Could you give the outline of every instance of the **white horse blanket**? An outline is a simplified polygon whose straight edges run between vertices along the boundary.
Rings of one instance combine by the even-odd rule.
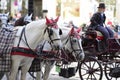
[[[13,31],[9,31],[3,28],[1,29],[0,30],[0,72],[9,72],[11,64],[11,54],[9,53],[11,53],[14,41],[15,35],[17,31],[18,30]]]

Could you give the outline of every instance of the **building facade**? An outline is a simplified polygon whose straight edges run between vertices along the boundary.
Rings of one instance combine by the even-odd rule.
[[[57,16],[60,16],[61,20],[69,21],[70,20],[75,20],[73,21],[77,23],[75,24],[89,23],[89,19],[90,19],[93,13],[97,11],[97,7],[99,2],[105,2],[107,6],[107,8],[106,13],[110,20],[112,19],[110,18],[116,18],[120,23],[120,15],[119,17],[120,12],[119,5],[120,5],[120,1],[118,0],[0,0],[1,1],[3,1],[1,4],[3,5],[3,3],[4,2],[7,2],[5,3],[4,4],[6,4],[7,3],[7,8],[8,9],[2,9],[1,7],[0,11],[1,13],[6,12],[10,12],[12,16],[17,13],[19,12],[23,15],[27,14],[28,13],[32,13],[33,11],[34,16],[37,16],[42,18],[45,14],[46,15],[49,17],[53,17],[53,18]],[[115,4],[112,4],[113,3]],[[109,17],[110,16],[112,17]]]

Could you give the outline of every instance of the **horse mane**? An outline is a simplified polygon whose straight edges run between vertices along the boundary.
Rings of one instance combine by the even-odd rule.
[[[24,18],[25,16],[22,17],[16,20],[14,26],[23,26],[24,24]]]
[[[32,29],[36,27],[36,28],[41,29],[46,28],[47,24],[46,26],[46,21],[44,19],[40,19],[42,20],[33,21],[30,23],[26,25],[27,29]]]

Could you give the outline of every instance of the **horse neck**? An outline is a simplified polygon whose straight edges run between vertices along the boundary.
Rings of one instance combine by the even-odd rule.
[[[34,26],[30,28],[27,28],[27,26],[29,26],[28,24],[26,27],[26,32],[25,30],[26,37],[30,47],[34,49],[35,47],[36,49],[36,47],[40,42],[44,40],[44,31],[46,27],[44,26],[45,27],[36,26],[32,25]]]
[[[62,29],[62,33],[63,33],[61,36],[62,43],[64,44],[68,38],[69,36],[70,29],[64,28],[60,28]]]

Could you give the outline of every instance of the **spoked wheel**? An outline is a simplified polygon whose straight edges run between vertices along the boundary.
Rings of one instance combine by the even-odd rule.
[[[106,78],[108,79],[106,80],[120,80],[120,62],[109,62],[105,65],[104,69],[106,70],[104,70]]]
[[[83,61],[79,64],[79,75],[81,80],[102,80],[102,76],[103,76],[103,70],[102,70],[102,67],[99,61],[94,58],[94,57],[88,57]],[[87,59],[87,60],[86,60]]]

